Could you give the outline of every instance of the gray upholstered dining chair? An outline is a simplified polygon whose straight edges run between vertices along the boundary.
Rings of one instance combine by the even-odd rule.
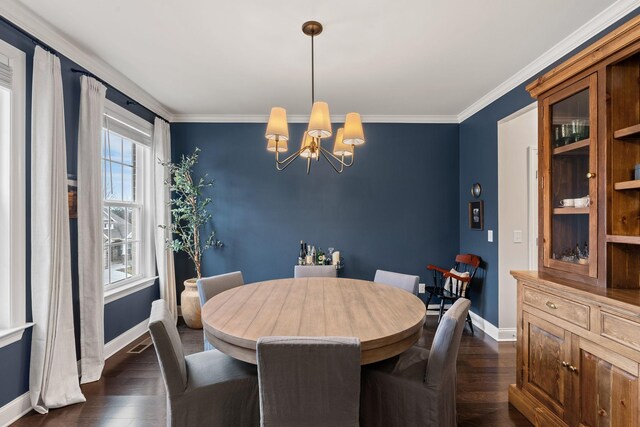
[[[322,277],[337,277],[337,268],[333,265],[320,265],[316,266],[306,265],[296,265],[294,268],[294,278]]]
[[[377,270],[373,281],[379,283],[387,284],[407,291],[416,295],[419,282],[419,276],[410,275],[399,273],[382,270]]]
[[[260,396],[261,425],[266,427],[329,426],[359,426],[358,420],[360,391],[360,343],[358,338],[344,337],[262,337],[256,343]]]
[[[430,350],[414,346],[404,353],[391,359],[363,367],[362,378],[360,422],[363,427],[424,426],[455,427],[457,423],[456,402],[456,364],[460,342],[470,304],[468,299],[461,298],[454,303],[444,316],[439,324]]]
[[[233,359],[217,350],[207,351],[185,356],[176,325],[167,308],[164,300],[153,301],[149,323],[149,330],[155,347],[167,392],[167,426],[256,426],[259,422],[259,395],[256,366]]]
[[[241,271],[238,271],[210,277],[197,279],[197,287],[199,295],[201,307],[210,299],[222,292],[235,287],[245,285]],[[204,340],[204,350],[211,350],[215,348],[208,340],[203,328]]]

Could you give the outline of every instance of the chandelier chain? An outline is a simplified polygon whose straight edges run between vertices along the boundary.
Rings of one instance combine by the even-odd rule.
[[[314,35],[312,32],[311,39],[311,70],[312,90],[312,106],[315,101],[315,90],[314,59]]]

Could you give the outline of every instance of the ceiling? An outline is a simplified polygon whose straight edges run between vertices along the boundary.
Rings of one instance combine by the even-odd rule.
[[[333,116],[355,111],[370,116],[456,116],[615,2],[611,0],[327,0],[321,1],[293,0],[243,0],[227,1],[193,0],[186,2],[162,0],[19,0],[27,7],[53,26],[73,43],[109,64],[154,97],[172,113],[183,115],[267,115],[271,106],[284,106],[290,115],[308,114],[310,110],[310,39],[301,32],[301,23],[312,19],[321,21],[325,31],[316,38],[316,99],[328,101]]]

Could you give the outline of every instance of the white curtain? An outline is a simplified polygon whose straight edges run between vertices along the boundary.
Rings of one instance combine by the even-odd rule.
[[[164,182],[169,179],[167,168],[162,166],[158,161],[167,162],[171,159],[170,125],[160,118],[156,118],[154,124],[153,150],[154,178],[154,226],[156,263],[158,271],[161,298],[165,300],[169,309],[175,320],[177,320],[177,302],[173,251],[166,249],[165,242],[171,234],[169,230],[160,228],[160,224],[168,227],[171,223],[170,204],[170,192]]]
[[[80,335],[81,357],[80,366],[81,384],[99,380],[104,366],[104,299],[103,276],[103,209],[101,159],[101,145],[106,87],[92,77],[80,76],[81,85],[78,138],[78,252],[80,311]]]
[[[31,273],[33,328],[30,370],[30,397],[33,408],[39,413],[47,413],[49,409],[85,401],[79,385],[75,346],[72,306],[69,221],[68,216],[66,150],[63,93],[59,58],[36,46],[33,67],[32,107],[31,188]]]

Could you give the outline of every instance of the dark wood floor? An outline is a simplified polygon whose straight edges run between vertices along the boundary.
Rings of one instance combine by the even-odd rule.
[[[50,411],[48,415],[39,415],[32,411],[12,426],[158,426],[165,425],[165,390],[156,356],[152,346],[139,354],[126,354],[132,345],[107,360],[102,380],[81,386],[88,402]],[[509,384],[515,382],[515,343],[497,343],[479,331],[472,338],[467,329],[463,335],[458,362],[458,414],[460,426],[527,426],[531,425],[518,411],[508,404],[507,389]],[[202,350],[202,331],[190,330],[181,324],[180,333],[187,355]],[[423,336],[418,344],[429,348],[436,326],[436,316],[428,316]]]

